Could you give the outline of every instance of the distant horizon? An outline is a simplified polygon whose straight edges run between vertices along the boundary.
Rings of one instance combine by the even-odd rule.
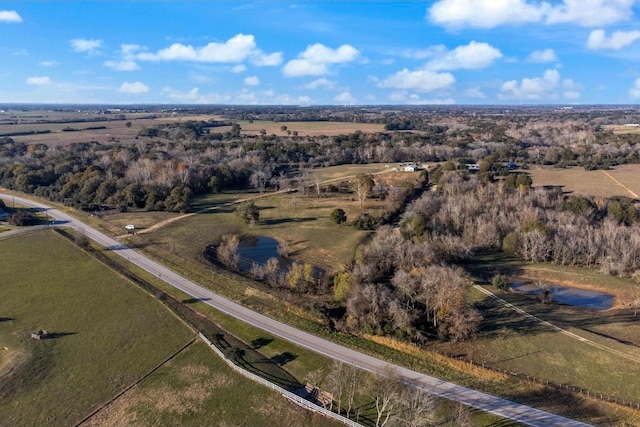
[[[0,102],[0,107],[6,107],[17,106],[24,107],[28,106],[41,107],[109,107],[124,108],[129,107],[133,108],[156,107],[172,107],[184,109],[189,108],[299,108],[307,109],[320,108],[350,109],[361,108],[403,108],[410,109],[433,108],[441,109],[470,108],[549,108],[572,109],[603,107],[624,107],[640,109],[640,104],[496,104],[421,104],[417,105],[411,104],[352,104],[348,105],[332,104],[299,105],[291,104],[196,104],[174,103],[129,103],[125,104],[116,102],[110,103],[65,103],[29,102],[25,103],[17,102]]]

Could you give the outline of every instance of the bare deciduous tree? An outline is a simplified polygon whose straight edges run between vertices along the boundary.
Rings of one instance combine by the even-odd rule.
[[[372,176],[368,174],[359,174],[354,178],[353,183],[353,188],[358,200],[360,204],[360,209],[363,209],[364,205],[364,202],[371,192],[375,184]]]

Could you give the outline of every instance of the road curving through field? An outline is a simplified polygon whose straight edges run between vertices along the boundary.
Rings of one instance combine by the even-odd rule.
[[[441,397],[514,421],[530,426],[539,427],[586,427],[590,425],[570,419],[448,382],[399,366],[331,342],[262,315],[224,298],[183,277],[75,218],[59,210],[50,207],[42,203],[21,197],[0,194],[0,198],[9,199],[13,198],[23,205],[44,210],[55,220],[54,226],[67,226],[83,232],[87,237],[183,292],[231,316],[290,342],[331,358],[374,373],[386,372],[391,368],[407,383]]]

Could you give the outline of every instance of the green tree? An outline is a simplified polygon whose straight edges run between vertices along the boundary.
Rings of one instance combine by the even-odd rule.
[[[331,221],[337,224],[341,224],[347,221],[347,217],[345,212],[342,208],[337,208],[331,211],[330,217]]]
[[[167,210],[173,212],[180,212],[184,213],[188,210],[189,204],[189,199],[191,195],[191,190],[186,186],[177,186],[172,189],[169,195],[165,200],[164,205]]]
[[[339,301],[345,301],[349,297],[351,290],[352,285],[350,273],[343,272],[337,274],[334,278],[334,300]]]
[[[37,224],[37,220],[33,214],[24,209],[21,209],[16,212],[10,216],[8,221],[11,225],[20,226],[29,226]]]
[[[493,276],[491,280],[491,284],[495,287],[501,290],[508,290],[510,287],[507,279],[505,275],[499,274]]]
[[[237,207],[235,212],[238,217],[246,224],[256,224],[259,220],[259,210],[257,206],[256,206],[254,202],[250,202],[246,203],[242,203]]]
[[[519,246],[519,240],[517,232],[509,232],[504,238],[502,244],[502,248],[504,252],[514,255],[517,254]]]

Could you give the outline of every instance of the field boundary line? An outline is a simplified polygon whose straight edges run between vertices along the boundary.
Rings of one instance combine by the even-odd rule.
[[[640,198],[637,194],[630,189],[606,171],[602,170],[603,173],[612,180],[618,185],[625,189],[628,192],[636,199]]]
[[[512,304],[501,298],[485,288],[477,284],[473,284],[473,287],[491,298],[499,302],[505,306],[520,314],[526,318],[531,319],[551,329],[578,341],[589,345],[636,363],[640,363],[640,358],[596,342],[559,327],[547,321],[541,319]]]
[[[73,426],[78,427],[90,419],[103,409],[112,403],[142,381],[148,377],[179,354],[184,350],[191,345],[196,342],[195,336],[194,338],[174,352],[159,364],[153,368],[148,372],[129,385],[107,401],[91,412],[80,421]]]

